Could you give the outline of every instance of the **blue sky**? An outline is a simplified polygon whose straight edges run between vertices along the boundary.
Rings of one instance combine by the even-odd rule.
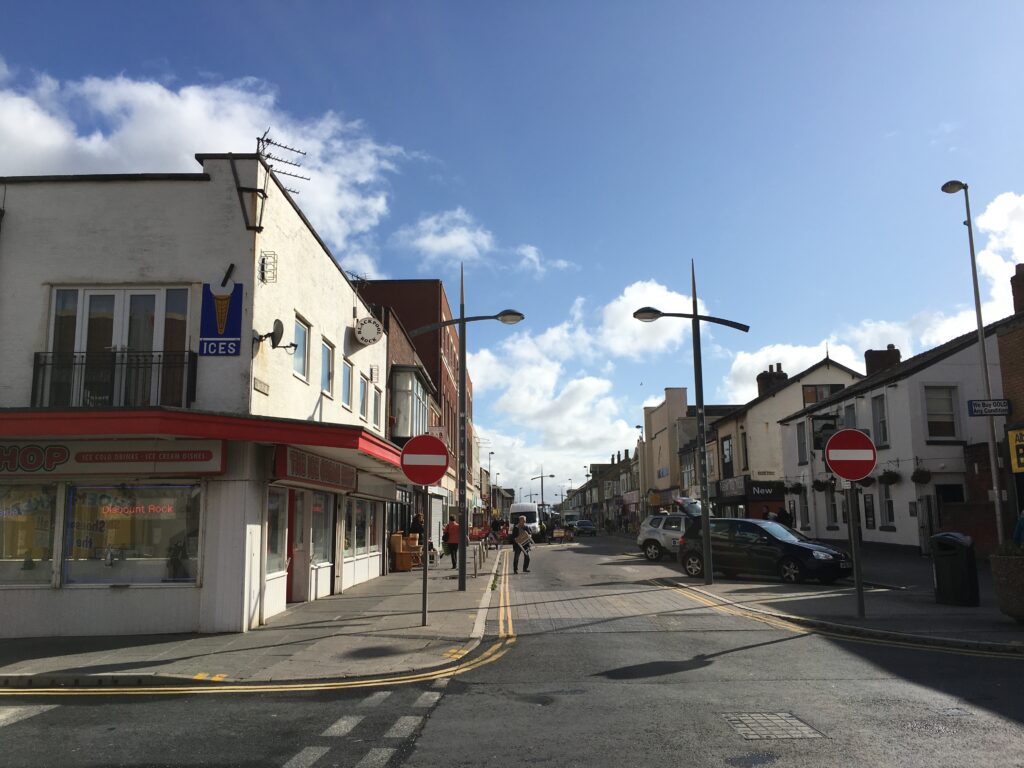
[[[307,150],[311,182],[297,182],[299,201],[344,266],[359,273],[391,277],[441,277],[456,300],[459,262],[466,264],[468,314],[489,314],[511,306],[528,315],[520,326],[474,323],[468,336],[478,427],[501,483],[530,493],[530,476],[554,473],[545,493],[582,480],[583,465],[634,445],[643,407],[669,386],[693,386],[688,322],[663,320],[647,327],[630,316],[642,304],[686,311],[691,258],[696,264],[699,295],[707,312],[750,324],[750,334],[712,328],[703,342],[706,401],[743,403],[757,393],[753,376],[774,362],[795,374],[825,354],[862,370],[863,350],[895,342],[907,357],[972,328],[974,318],[962,199],[938,191],[948,178],[970,183],[986,322],[1010,313],[1008,276],[1024,256],[1024,45],[1024,5],[1019,3],[887,2],[307,2],[5,3],[0,37],[0,174],[195,170],[195,152],[254,151],[256,138],[269,124],[276,138]]]

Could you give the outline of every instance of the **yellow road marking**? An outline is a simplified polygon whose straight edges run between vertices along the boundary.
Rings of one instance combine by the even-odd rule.
[[[751,610],[735,606],[725,598],[713,598],[695,588],[652,579],[653,584],[660,586],[668,586],[686,597],[721,613],[762,623],[801,635],[816,635],[836,640],[941,652],[981,657],[1024,660],[1024,655],[1010,652],[964,649],[933,645],[908,640],[890,639],[852,635],[820,628],[802,626],[778,617],[755,613]]]
[[[426,672],[388,678],[373,678],[364,680],[242,685],[237,684],[221,686],[158,686],[113,688],[108,686],[76,689],[46,688],[0,689],[0,698],[11,696],[91,696],[144,695],[149,696],[202,694],[308,692],[402,685],[444,678],[466,673],[496,661],[503,657],[515,642],[515,638],[507,638],[493,643],[477,657],[463,664]]]
[[[227,676],[226,674],[217,674],[212,677],[211,680],[215,682],[220,682],[224,680]]]
[[[195,675],[194,675],[192,679],[197,680],[203,680],[207,678],[208,677],[208,673],[199,673]]]

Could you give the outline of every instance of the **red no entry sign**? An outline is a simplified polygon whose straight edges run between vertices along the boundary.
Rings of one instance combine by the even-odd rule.
[[[877,455],[875,447],[870,437],[856,429],[843,429],[834,433],[826,443],[825,454],[827,464],[836,475],[848,481],[857,481],[866,477],[875,469]]]
[[[411,439],[405,444],[401,456],[401,466],[407,478],[413,483],[423,485],[431,485],[439,481],[446,473],[449,461],[448,449],[442,440],[430,435],[420,435]]]

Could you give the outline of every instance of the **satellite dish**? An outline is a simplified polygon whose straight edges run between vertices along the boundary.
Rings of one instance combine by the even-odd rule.
[[[282,321],[279,319],[275,319],[272,332],[271,332],[270,337],[272,348],[276,348],[279,346],[284,334],[284,327]]]

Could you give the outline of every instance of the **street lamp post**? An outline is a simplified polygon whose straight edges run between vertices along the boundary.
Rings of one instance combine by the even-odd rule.
[[[500,487],[497,483],[497,478],[500,477],[500,472],[496,472],[495,475],[493,487],[500,492]],[[498,512],[500,518],[501,514],[500,506],[500,499],[496,505],[492,499],[492,505]],[[493,497],[495,491],[492,491],[492,496]]]
[[[460,267],[460,298],[458,318],[428,325],[409,332],[410,338],[445,327],[454,325],[458,325],[459,347],[458,430],[459,434],[458,449],[458,504],[460,521],[458,591],[466,591],[466,572],[468,536],[466,499],[467,491],[467,463],[466,459],[467,441],[467,411],[466,400],[467,396],[466,365],[466,323],[484,320],[497,320],[506,324],[514,324],[523,320],[525,316],[516,310],[507,309],[495,315],[465,316],[464,285],[464,269]]]
[[[968,230],[968,234],[978,339],[986,400],[992,400],[991,387],[979,290],[971,214],[969,201],[968,184],[957,180],[951,180],[942,185],[941,190],[949,194],[954,194],[962,190],[965,198],[966,218],[964,224]],[[1001,546],[1004,538],[1003,530],[1001,496],[998,473],[994,416],[988,414],[988,447],[996,522],[997,542]]]
[[[638,461],[639,477],[638,488],[640,492],[639,504],[638,504],[641,520],[646,517],[646,509],[647,505],[646,498],[646,483],[644,471],[645,467],[645,462],[646,444],[644,440],[643,425],[635,425],[636,429],[640,430],[640,438],[639,442],[640,448],[640,453]]]
[[[530,478],[531,482],[534,479],[540,479],[541,483],[540,486],[540,510],[538,514],[538,524],[541,522],[540,515],[543,514],[544,506],[544,477],[555,478],[555,474],[549,474],[545,475],[543,474]]]
[[[488,455],[488,518],[492,518],[494,505],[493,502],[493,483],[491,471],[491,459],[494,455],[494,451],[490,451]]]
[[[679,317],[691,319],[694,372],[699,445],[698,458],[698,476],[700,485],[704,576],[705,584],[709,585],[713,584],[713,569],[710,536],[710,531],[706,445],[706,422],[704,408],[700,337],[700,321],[709,322],[734,328],[744,332],[750,331],[748,325],[720,318],[698,314],[697,296],[694,265],[691,259],[691,287],[692,313],[675,313],[663,312],[651,307],[644,307],[633,313],[634,317],[643,322],[652,322],[662,317]]]

